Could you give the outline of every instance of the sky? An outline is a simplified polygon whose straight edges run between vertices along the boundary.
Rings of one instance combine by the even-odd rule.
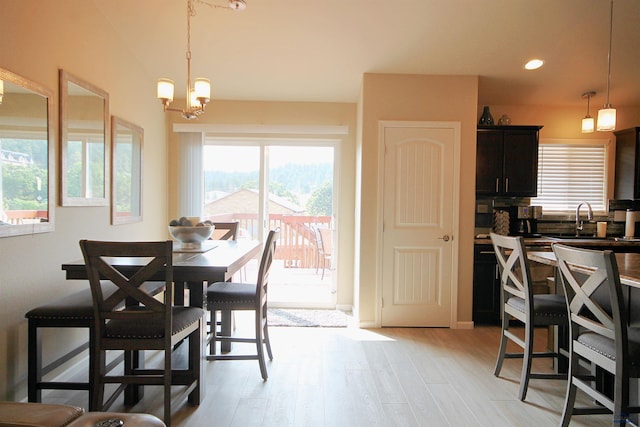
[[[204,152],[204,169],[231,172],[246,172],[257,171],[259,168],[260,150],[258,146],[218,146],[206,145]],[[326,163],[333,163],[333,155],[334,151],[333,147],[326,147],[274,146],[269,146],[269,151],[270,169],[277,168],[289,163],[303,164]]]

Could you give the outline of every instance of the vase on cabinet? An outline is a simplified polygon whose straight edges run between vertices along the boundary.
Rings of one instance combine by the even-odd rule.
[[[488,106],[484,106],[482,115],[481,116],[478,124],[481,125],[487,125],[489,126],[494,125],[494,121]]]

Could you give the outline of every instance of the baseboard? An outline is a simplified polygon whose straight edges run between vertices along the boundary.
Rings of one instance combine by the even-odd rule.
[[[341,304],[343,305],[338,304],[335,308],[340,311],[347,313],[353,312],[353,308],[352,305],[348,304]]]
[[[457,321],[454,328],[457,329],[473,329],[474,327],[474,322],[472,321]]]

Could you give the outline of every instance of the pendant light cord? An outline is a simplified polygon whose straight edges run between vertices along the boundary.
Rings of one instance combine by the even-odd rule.
[[[612,39],[613,15],[613,0],[611,0],[610,5],[610,28],[609,39],[608,62],[608,68],[607,89],[607,93],[606,108],[610,108],[610,102],[609,95],[610,91],[611,71],[611,61]]]
[[[190,78],[191,64],[190,35],[190,25],[191,17],[196,15],[195,7],[192,0],[188,0],[187,3],[187,50],[186,54],[187,64],[187,97],[186,101],[187,107],[187,111],[191,111],[192,108],[191,103],[191,85]]]

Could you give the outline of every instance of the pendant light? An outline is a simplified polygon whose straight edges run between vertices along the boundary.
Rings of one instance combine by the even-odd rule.
[[[590,111],[590,98],[596,95],[596,91],[589,91],[582,94],[582,97],[587,99],[587,111],[586,115],[582,120],[582,133],[590,133],[594,132],[595,128],[594,118],[590,114],[589,109]]]
[[[598,114],[597,127],[597,131],[611,131],[615,130],[616,124],[616,111],[612,106],[609,101],[611,74],[611,54],[612,38],[613,16],[613,0],[610,1],[610,23],[609,42],[608,61],[607,92],[606,103],[603,108],[599,110]]]

